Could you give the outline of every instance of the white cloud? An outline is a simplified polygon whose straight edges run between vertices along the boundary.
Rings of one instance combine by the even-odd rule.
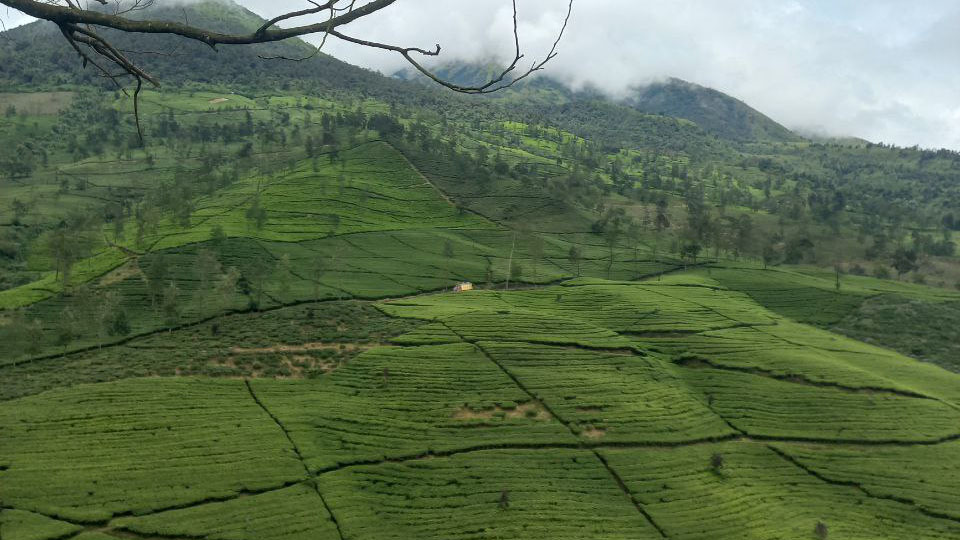
[[[31,21],[33,19],[17,11],[5,6],[0,6],[0,29],[9,29]]]
[[[960,11],[952,0],[927,0],[921,5],[909,0],[793,0],[785,2],[762,0],[678,0],[653,2],[632,0],[576,0],[573,19],[549,74],[575,86],[590,83],[618,95],[633,85],[672,75],[728,92],[790,127],[902,144],[960,149],[960,126],[953,117],[960,106],[960,69],[956,68],[960,52]],[[358,22],[351,32],[394,43],[417,45],[444,44],[445,58],[474,60],[490,56],[492,50],[504,58],[511,46],[507,0],[452,2],[448,0],[401,0],[378,20]],[[530,59],[544,54],[555,35],[566,4],[565,0],[520,0],[523,45]],[[388,72],[402,67],[402,60],[381,51],[365,50],[335,42],[329,51],[343,59]]]
[[[960,148],[960,93],[960,70],[956,61],[960,56],[960,6],[953,0],[776,0],[575,0],[573,18],[549,74],[577,87],[589,83],[613,93],[622,93],[632,86],[671,75],[721,90],[741,99],[789,127],[907,145]],[[355,36],[410,46],[431,47],[437,42],[444,46],[444,59],[478,60],[510,55],[512,47],[509,0],[401,0],[381,13],[342,29]],[[521,34],[527,62],[540,57],[549,49],[566,7],[566,0],[519,0]],[[326,51],[347,61],[389,73],[404,66],[402,59],[392,53],[331,41]],[[308,5],[306,0],[238,0],[250,9],[267,16]],[[11,19],[0,11],[0,17],[9,24]]]

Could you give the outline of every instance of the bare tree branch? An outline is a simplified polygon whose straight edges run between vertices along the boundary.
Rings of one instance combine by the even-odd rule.
[[[109,0],[93,0],[104,6],[114,5],[112,10],[99,11],[81,8],[79,0],[0,0],[0,3],[34,17],[52,22],[57,25],[67,41],[80,57],[84,66],[91,65],[122,88],[117,77],[128,76],[135,80],[134,104],[138,132],[141,136],[138,99],[144,80],[158,87],[159,81],[127,57],[125,53],[132,52],[116,48],[93,29],[104,28],[130,33],[175,35],[203,43],[215,49],[217,45],[246,45],[268,43],[314,34],[322,34],[321,43],[309,57],[291,60],[304,60],[318,54],[330,36],[359,45],[398,53],[418,71],[433,81],[453,91],[469,94],[482,94],[495,92],[511,86],[540,70],[557,55],[557,48],[567,28],[572,14],[573,0],[569,0],[563,23],[551,48],[543,59],[532,63],[530,68],[518,75],[514,74],[524,56],[520,43],[517,2],[512,0],[515,54],[512,62],[496,76],[479,86],[465,86],[446,81],[424,66],[416,57],[437,57],[442,50],[439,44],[432,49],[399,46],[357,38],[340,32],[340,27],[378,12],[394,4],[398,0],[371,0],[359,7],[356,0],[305,0],[311,7],[282,14],[267,21],[251,33],[237,34],[223,33],[181,22],[129,18],[125,15],[152,7],[154,0]],[[285,28],[278,27],[279,23],[327,12],[326,20]],[[94,59],[100,59],[121,70],[120,74],[111,73]],[[276,56],[269,59],[290,59]]]
[[[204,43],[212,47],[222,44],[237,45],[244,45],[273,42],[325,31],[329,27],[336,28],[377,12],[396,2],[398,0],[374,0],[360,7],[342,14],[329,21],[287,28],[268,29],[247,34],[226,34],[177,22],[167,21],[138,20],[102,12],[82,9],[70,0],[64,0],[70,5],[64,6],[39,0],[0,0],[0,4],[6,5],[31,16],[59,24],[88,24],[133,33],[164,34],[178,35]]]
[[[438,43],[433,51],[414,47],[402,47],[359,39],[341,33],[335,30],[330,30],[330,34],[345,41],[369,47],[387,50],[399,53],[415,68],[421,73],[437,83],[457,92],[469,94],[481,94],[492,93],[512,86],[536,72],[542,70],[548,62],[558,55],[556,50],[565,32],[572,14],[573,0],[569,0],[567,12],[563,24],[553,45],[543,60],[533,63],[527,71],[509,80],[506,79],[517,67],[520,61],[524,56],[520,50],[517,16],[516,0],[513,0],[513,15],[514,35],[516,47],[515,56],[510,65],[497,76],[479,86],[462,86],[444,80],[425,67],[412,56],[416,53],[425,56],[439,56],[442,48]]]

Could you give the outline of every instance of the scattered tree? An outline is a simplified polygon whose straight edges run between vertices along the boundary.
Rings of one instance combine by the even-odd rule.
[[[80,320],[78,315],[74,309],[70,306],[65,306],[61,311],[60,315],[57,322],[56,344],[62,347],[64,355],[70,344],[75,340],[80,337]]]
[[[164,323],[170,331],[179,323],[181,315],[179,305],[179,289],[174,281],[171,280],[163,290],[161,305],[161,309]]]
[[[41,349],[41,343],[43,335],[42,323],[36,319],[30,320],[24,311],[18,310],[12,313],[6,323],[0,326],[0,340],[8,349],[10,357],[15,359],[22,355],[31,356],[38,354]]]
[[[639,251],[642,234],[642,228],[640,223],[636,219],[631,219],[628,224],[626,233],[633,247],[634,271],[635,278],[639,279],[640,275],[639,266]]]
[[[530,234],[529,249],[533,270],[533,277],[535,281],[538,279],[538,265],[543,256],[544,244],[542,237],[534,233]]]
[[[657,260],[657,255],[660,238],[662,232],[670,227],[669,210],[669,205],[667,200],[664,196],[657,200],[656,207],[656,213],[654,222],[654,226],[656,231],[653,256],[655,263]]]
[[[292,276],[291,263],[289,254],[284,253],[277,262],[277,275],[278,287],[281,297],[287,297],[290,291],[290,279]]]
[[[225,308],[230,305],[237,290],[241,274],[239,270],[235,267],[229,267],[227,271],[220,276],[215,287],[215,292],[220,304],[221,308]]]
[[[218,276],[222,273],[222,267],[215,253],[207,249],[199,249],[195,261],[195,270],[201,294],[207,294],[210,290],[209,286],[210,280]]]
[[[18,225],[22,224],[24,219],[28,214],[30,209],[30,205],[16,198],[15,197],[11,203],[11,208],[14,217],[12,222],[14,225]]]
[[[568,259],[572,266],[576,268],[576,274],[579,278],[582,274],[581,270],[582,258],[582,251],[577,245],[572,245],[568,252]]]
[[[326,258],[327,257],[319,256],[313,259],[311,263],[311,278],[313,282],[313,294],[315,301],[319,301],[321,296],[321,290],[323,286],[321,279],[327,270],[328,262]]]
[[[169,271],[166,258],[162,252],[152,258],[144,273],[147,282],[147,286],[152,306],[157,307],[159,300],[163,297],[164,284],[167,280]]]
[[[703,247],[699,243],[693,242],[689,242],[683,244],[681,248],[681,255],[684,260],[689,260],[694,266],[697,262],[697,258]]]
[[[818,540],[827,540],[829,532],[828,527],[824,522],[818,521],[814,528],[814,533]]]
[[[494,268],[492,259],[488,256],[486,259],[486,264],[484,277],[487,289],[491,289],[495,278]]]
[[[516,245],[517,233],[515,230],[512,239],[511,248],[509,254],[507,265],[507,278],[505,284],[505,290],[509,290],[510,282],[513,277],[514,273],[514,264],[513,257]]]
[[[120,337],[128,335],[132,331],[127,312],[124,308],[118,307],[111,311],[106,321],[106,331],[109,336],[114,337]]]
[[[523,274],[523,270],[522,266],[519,261],[514,261],[511,266],[510,271],[510,277],[514,282],[519,281]]]
[[[915,270],[918,268],[917,260],[918,256],[916,251],[912,249],[901,248],[897,249],[893,256],[892,265],[897,272],[897,279],[899,280],[905,274]]]
[[[451,268],[454,256],[455,256],[454,248],[453,244],[451,240],[447,239],[444,243],[443,250],[443,255],[445,259],[446,265],[446,270],[447,274],[451,274]]]
[[[227,236],[222,226],[217,224],[211,228],[210,233],[210,240],[212,245],[217,249],[221,249],[227,240]]]
[[[264,257],[257,257],[249,266],[246,276],[253,287],[253,291],[256,295],[251,307],[255,310],[259,310],[262,306],[262,301],[266,286],[267,281],[274,271],[274,262]]]
[[[778,264],[780,259],[780,255],[775,244],[771,241],[764,245],[762,253],[763,268],[766,269],[770,266]]]
[[[246,217],[248,221],[254,224],[257,230],[262,230],[267,220],[267,210],[261,206],[259,193],[254,198],[250,208],[246,212]]]
[[[710,464],[714,472],[719,474],[725,465],[725,458],[723,454],[719,453],[715,453],[711,455]]]

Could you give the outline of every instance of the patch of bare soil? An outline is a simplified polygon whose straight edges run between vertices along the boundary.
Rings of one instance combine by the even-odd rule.
[[[271,347],[255,348],[245,348],[235,347],[231,349],[231,353],[239,355],[260,354],[295,353],[303,353],[322,350],[337,350],[350,351],[365,350],[382,346],[381,344],[369,343],[332,343],[312,342],[299,345],[295,345],[279,344]]]
[[[211,365],[227,368],[238,373],[237,378],[301,379],[313,374],[320,372],[327,374],[337,369],[341,364],[339,360],[323,359],[307,355],[294,355],[285,355],[278,359],[279,365],[275,365],[268,368],[256,362],[251,363],[242,357],[230,356],[212,361]]]
[[[217,104],[229,101],[229,98],[224,98],[220,97],[222,98],[215,98],[208,101],[208,103],[213,104]]]
[[[581,433],[583,436],[595,440],[604,437],[606,433],[606,429],[594,427],[589,428],[584,430]]]
[[[603,408],[598,406],[579,406],[575,408],[580,412],[589,412],[598,413],[603,411]]]
[[[488,409],[476,410],[465,406],[461,407],[453,414],[453,418],[467,420],[489,420],[497,417],[501,417],[514,419],[519,418],[524,418],[539,421],[545,421],[551,419],[551,415],[546,410],[540,402],[530,402],[521,404],[514,408],[504,408],[500,406],[495,406]]]
[[[121,266],[102,276],[98,283],[98,287],[106,287],[123,281],[132,277],[141,276],[142,272],[135,258]]]

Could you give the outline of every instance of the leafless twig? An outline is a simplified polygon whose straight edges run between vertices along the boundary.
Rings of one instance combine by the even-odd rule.
[[[311,7],[282,14],[267,21],[250,34],[229,34],[191,25],[189,21],[177,22],[127,17],[130,13],[144,10],[154,5],[154,0],[93,0],[108,9],[94,10],[82,8],[77,0],[0,0],[0,4],[56,24],[67,41],[80,57],[84,66],[92,65],[106,77],[122,88],[118,77],[129,76],[135,80],[134,105],[138,133],[142,139],[138,100],[144,81],[159,87],[159,81],[130,59],[127,54],[161,54],[115,48],[95,30],[101,27],[136,34],[162,34],[179,36],[203,43],[215,49],[219,45],[243,45],[269,43],[312,34],[323,34],[321,41],[312,54],[303,58],[263,57],[269,59],[305,60],[318,55],[330,36],[355,44],[398,53],[418,71],[433,81],[453,91],[469,94],[483,94],[495,92],[512,86],[540,70],[557,55],[557,48],[569,24],[574,0],[569,0],[563,23],[551,48],[541,60],[533,62],[528,70],[516,74],[517,68],[525,56],[521,50],[516,0],[512,0],[513,16],[514,58],[506,68],[488,81],[477,86],[460,85],[444,80],[422,64],[417,57],[438,57],[442,51],[439,44],[432,49],[399,46],[362,39],[340,32],[340,27],[377,13],[394,4],[398,0],[370,0],[358,6],[358,0],[305,0]],[[325,20],[283,28],[277,24],[326,12]],[[109,72],[106,64],[121,69],[119,74]]]

